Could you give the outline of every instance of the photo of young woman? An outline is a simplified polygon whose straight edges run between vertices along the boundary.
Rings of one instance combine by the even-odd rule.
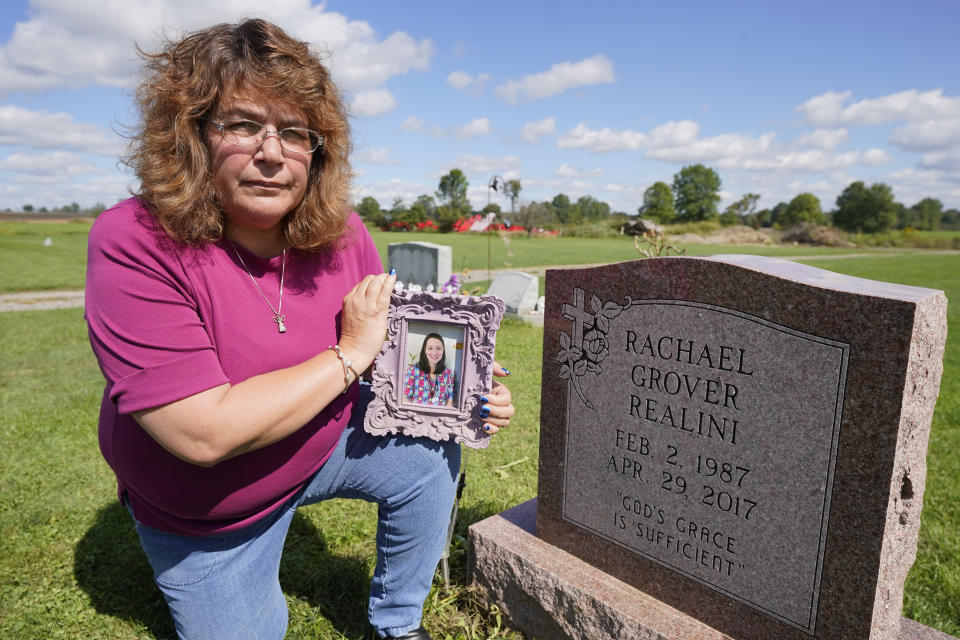
[[[443,337],[437,333],[430,333],[425,336],[421,347],[418,361],[407,367],[404,385],[404,396],[408,402],[439,406],[453,406],[455,380],[454,373],[447,364],[446,348]]]

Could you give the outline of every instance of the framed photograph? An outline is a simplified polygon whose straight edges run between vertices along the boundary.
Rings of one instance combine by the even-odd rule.
[[[365,415],[364,427],[367,432],[378,435],[398,433],[442,441],[451,439],[474,448],[485,448],[489,443],[489,435],[483,431],[480,397],[490,391],[496,334],[504,312],[504,302],[496,296],[466,296],[402,290],[392,294],[386,341],[374,364],[372,382],[373,397]]]

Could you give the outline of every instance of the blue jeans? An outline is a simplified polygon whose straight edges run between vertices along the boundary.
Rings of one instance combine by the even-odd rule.
[[[136,523],[137,532],[172,615],[180,639],[207,640],[220,638],[262,640],[284,638],[287,626],[287,609],[278,578],[281,550],[296,507],[331,498],[355,498],[378,503],[377,560],[369,596],[368,619],[380,635],[401,635],[420,626],[422,609],[445,543],[460,461],[460,445],[402,436],[381,437],[368,435],[358,425],[348,426],[334,453],[300,493],[272,515],[242,530],[210,537],[191,537],[172,534]]]

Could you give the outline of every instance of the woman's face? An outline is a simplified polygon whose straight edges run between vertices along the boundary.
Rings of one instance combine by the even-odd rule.
[[[206,139],[210,155],[214,182],[224,212],[231,225],[249,231],[264,231],[276,227],[285,216],[302,201],[307,187],[312,154],[286,151],[280,146],[278,137],[271,135],[257,147],[238,146],[225,141],[212,123],[207,125]],[[264,124],[270,132],[289,127],[307,127],[307,120],[303,113],[291,105],[260,97],[224,101],[211,120],[246,119]]]
[[[428,338],[424,348],[427,359],[431,366],[431,368],[435,368],[444,357],[444,346],[443,341],[435,338]]]

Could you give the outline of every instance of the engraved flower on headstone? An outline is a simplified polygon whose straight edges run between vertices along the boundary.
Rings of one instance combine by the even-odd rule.
[[[609,301],[604,303],[594,294],[590,301],[590,313],[583,309],[584,290],[575,286],[573,304],[564,304],[562,308],[562,317],[573,321],[572,333],[559,332],[560,348],[556,360],[561,363],[558,375],[561,379],[570,380],[578,396],[587,407],[592,409],[593,405],[585,396],[582,389],[580,378],[588,373],[599,375],[602,371],[600,364],[609,353],[609,341],[607,334],[610,328],[610,321],[618,316],[624,307]],[[631,304],[628,298],[627,305]]]
[[[608,342],[604,333],[596,330],[592,330],[584,336],[583,351],[588,363],[588,370],[594,372],[600,372],[599,364],[609,354]]]

